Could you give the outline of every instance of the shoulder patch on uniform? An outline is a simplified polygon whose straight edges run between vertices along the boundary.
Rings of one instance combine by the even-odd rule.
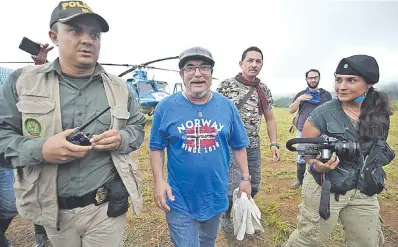
[[[35,118],[31,117],[29,117],[24,120],[23,126],[28,134],[33,137],[40,137],[42,134],[42,126],[39,120]]]

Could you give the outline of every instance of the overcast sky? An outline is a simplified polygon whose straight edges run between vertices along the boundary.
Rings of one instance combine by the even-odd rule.
[[[305,88],[305,71],[314,68],[321,70],[321,87],[332,90],[334,70],[342,57],[361,53],[374,56],[379,63],[381,76],[381,84],[398,80],[398,1],[265,1],[239,1],[203,0],[199,1],[151,0],[140,1],[104,0],[86,0],[88,5],[107,20],[110,26],[110,31],[102,35],[100,62],[139,64],[159,58],[179,55],[183,49],[193,46],[203,46],[211,51],[216,62],[214,76],[220,79],[235,76],[240,70],[238,63],[244,49],[250,46],[258,46],[264,52],[264,66],[259,76],[269,87],[274,95],[292,94]],[[51,42],[48,35],[51,12],[59,1],[55,0],[15,0],[3,2],[0,12],[1,34],[0,61],[30,61],[30,55],[17,48],[23,36],[45,43]],[[173,82],[181,80],[177,73],[149,70],[149,74],[151,78]],[[151,65],[164,68],[177,69],[177,59]],[[123,67],[106,67],[109,71],[118,74],[124,71]],[[56,48],[49,54],[49,60],[55,59],[58,52]],[[0,66],[15,68],[22,65],[0,64]],[[214,87],[220,82],[215,79]]]

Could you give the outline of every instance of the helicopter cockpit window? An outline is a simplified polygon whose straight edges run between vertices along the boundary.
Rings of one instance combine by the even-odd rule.
[[[158,82],[158,87],[159,91],[162,91],[168,93],[170,92],[170,88],[168,84],[164,82]]]
[[[151,83],[137,83],[138,87],[141,92],[152,92],[150,91],[154,92],[155,90],[152,85]]]

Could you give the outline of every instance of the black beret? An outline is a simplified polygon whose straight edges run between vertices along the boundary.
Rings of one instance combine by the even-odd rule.
[[[336,69],[336,74],[345,75],[355,75],[363,77],[369,84],[376,84],[379,80],[379,67],[377,62],[374,57],[366,55],[354,55],[349,57],[348,57],[341,60]]]

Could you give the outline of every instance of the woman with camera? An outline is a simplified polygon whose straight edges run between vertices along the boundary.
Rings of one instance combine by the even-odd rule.
[[[297,228],[291,235],[284,247],[295,247],[322,246],[330,235],[339,218],[345,230],[345,246],[373,247],[382,245],[384,241],[379,214],[380,209],[377,196],[384,188],[385,173],[382,167],[390,163],[395,155],[386,142],[392,111],[386,94],[377,91],[372,87],[379,81],[379,68],[377,62],[373,57],[365,55],[355,55],[341,60],[337,67],[335,74],[335,89],[337,97],[317,108],[311,113],[304,126],[301,138],[316,138],[324,135],[343,141],[347,141],[356,144],[345,146],[334,153],[329,160],[305,159],[310,166],[305,175],[302,187],[302,201],[299,207],[299,212]]]

